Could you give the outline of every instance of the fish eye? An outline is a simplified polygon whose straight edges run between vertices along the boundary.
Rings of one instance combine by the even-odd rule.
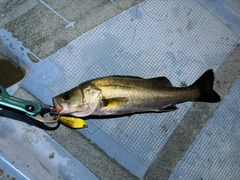
[[[63,95],[63,99],[65,100],[69,100],[71,97],[70,93],[69,92],[65,92]]]

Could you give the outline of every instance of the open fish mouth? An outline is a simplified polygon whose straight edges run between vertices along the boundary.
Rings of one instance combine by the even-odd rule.
[[[52,99],[54,107],[52,108],[51,113],[58,114],[62,112],[63,111],[63,107],[59,104],[55,98]]]

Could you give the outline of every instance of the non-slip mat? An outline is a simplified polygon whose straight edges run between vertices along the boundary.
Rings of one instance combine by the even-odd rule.
[[[187,152],[180,162],[178,164],[172,174],[170,178],[172,180],[177,179],[181,180],[190,179],[227,179],[231,180],[240,179],[240,128],[240,100],[239,96],[240,88],[240,76],[231,88],[228,94],[213,115],[213,117],[209,120]]]
[[[240,14],[240,4],[239,0],[224,0],[227,4],[239,14]]]
[[[43,102],[51,105],[51,97],[56,95],[69,89],[88,79],[110,75],[129,75],[140,76],[146,78],[152,77],[165,76],[169,78],[174,86],[179,86],[184,82],[189,85],[195,81],[200,75],[210,68],[216,71],[236,45],[239,37],[203,7],[195,1],[160,1],[148,0],[124,12],[110,20],[89,31],[70,43],[66,46],[52,55],[36,64],[31,66],[32,72],[23,83],[22,86]],[[185,103],[177,106],[180,108],[174,112],[159,114],[139,114],[112,119],[88,120],[88,130],[81,130],[82,133],[107,153],[110,157],[114,158],[122,165],[141,179],[148,168],[164,146],[167,141],[190,108],[193,103]]]

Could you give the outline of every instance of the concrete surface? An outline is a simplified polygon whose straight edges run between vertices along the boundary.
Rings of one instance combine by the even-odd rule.
[[[127,9],[141,2],[133,0],[126,1],[120,0],[113,1],[101,0],[97,1],[89,0],[82,1],[74,0],[69,1],[65,0],[54,1],[20,0],[2,0],[0,3],[0,28],[5,28],[10,32],[39,58],[43,59],[55,52],[85,32],[113,17]],[[178,162],[183,156],[202,128],[219,104],[214,104],[208,105],[201,103],[195,103],[194,105],[168,142],[162,151],[146,173],[146,179],[168,179]],[[78,132],[62,125],[55,131],[46,131],[50,135],[97,176],[99,179],[138,179],[120,165],[114,160],[110,158],[99,148],[84,137]],[[216,74],[215,85],[214,89],[224,98],[232,84],[240,74],[240,45],[238,45]],[[19,89],[16,96],[26,99],[36,100],[22,89]],[[48,4],[53,9],[49,9],[44,2]],[[32,57],[32,61],[37,62],[38,60]]]
[[[12,1],[5,0],[0,2],[0,27],[7,29],[17,38],[22,42],[24,46],[28,48],[36,55],[40,58],[43,59],[59,49],[83,33],[102,23],[136,4],[142,2],[138,0],[124,1],[115,1],[115,3],[105,0],[97,1],[84,1],[70,0],[72,1],[63,0],[55,2],[49,1],[42,2],[44,1],[30,0],[31,1],[26,0]],[[46,8],[46,4],[50,6],[53,9]]]

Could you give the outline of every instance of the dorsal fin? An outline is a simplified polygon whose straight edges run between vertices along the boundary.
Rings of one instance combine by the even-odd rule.
[[[172,87],[172,85],[169,79],[165,77],[157,77],[153,78],[146,79],[146,80],[150,80],[154,81],[160,85],[163,86],[168,87]],[[137,76],[123,76],[117,75],[113,75],[108,77],[117,77],[130,78],[137,79],[141,79],[145,80],[145,79]]]
[[[144,78],[136,76],[132,76],[118,75],[112,75],[107,77],[118,77],[122,78],[120,77],[127,78],[131,78],[142,79]]]
[[[165,77],[158,77],[154,78],[151,78],[148,80],[157,81],[155,82],[162,86],[168,87],[172,87],[172,85],[169,79]]]

